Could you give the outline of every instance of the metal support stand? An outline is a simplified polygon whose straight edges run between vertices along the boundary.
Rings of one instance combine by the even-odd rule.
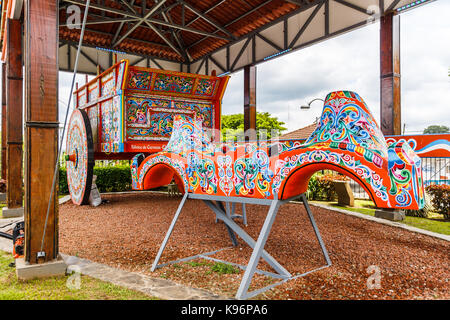
[[[236,203],[234,202],[231,203],[231,212],[230,209],[230,202],[226,202],[226,211],[228,216],[233,219],[233,220],[238,218],[242,219],[244,225],[247,226],[248,226],[247,219],[245,203],[242,203],[242,215],[236,214],[235,207]],[[217,223],[219,219],[216,216],[215,222]]]
[[[293,199],[281,200],[258,199],[239,197],[229,197],[186,193],[183,197],[151,268],[152,272],[159,268],[167,265],[200,258],[226,263],[240,268],[245,271],[239,288],[236,294],[236,299],[247,299],[257,295],[283,283],[328,267],[332,264],[309,206],[305,194],[300,196],[304,205],[326,261],[326,265],[301,274],[292,275],[264,249],[267,240],[279,209],[281,205]],[[233,246],[237,245],[236,234],[253,249],[251,257],[247,266],[240,265],[217,259],[210,256],[227,249],[233,249],[229,247],[161,264],[158,263],[165,248],[187,198],[203,200],[208,207],[215,213],[216,217],[224,222],[231,239]],[[236,204],[234,203],[269,205],[269,210],[258,238],[256,241],[252,238],[238,225],[234,221],[229,209],[229,203]],[[255,272],[281,280],[270,285],[254,291],[248,291]],[[276,272],[270,272],[257,269],[258,262],[262,257]]]

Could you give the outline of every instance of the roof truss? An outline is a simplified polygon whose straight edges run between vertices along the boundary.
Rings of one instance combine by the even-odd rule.
[[[109,55],[108,50],[122,52],[121,58],[127,57],[139,65],[144,66],[152,64],[160,68],[209,74],[213,68],[222,73],[236,72],[246,65],[259,63],[289,52],[294,51],[374,22],[380,15],[411,3],[414,0],[335,0],[239,0],[244,10],[225,21],[220,12],[226,12],[227,5],[232,6],[237,0],[213,0],[200,2],[188,0],[104,0],[92,2],[86,29],[91,37],[97,36],[108,41],[100,45],[86,41],[85,46],[91,48],[101,47],[106,50],[96,54],[102,56]],[[60,0],[62,10],[73,4],[83,7],[85,3],[81,0]],[[62,38],[60,51],[70,50],[70,44],[75,43],[76,38]],[[273,19],[264,13],[276,5],[277,12],[283,9],[286,12]],[[84,53],[91,58],[88,69],[94,71],[92,66],[96,60],[92,53]],[[246,21],[259,24],[250,31],[245,25]],[[151,48],[151,51],[134,50],[136,46],[142,48]],[[69,26],[63,22],[59,27],[63,29]],[[205,3],[210,2],[209,6],[205,8]]]

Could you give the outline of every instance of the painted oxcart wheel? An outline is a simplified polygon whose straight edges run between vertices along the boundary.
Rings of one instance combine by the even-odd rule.
[[[74,204],[79,205],[88,204],[92,184],[94,161],[94,152],[92,132],[90,123],[87,114],[84,110],[77,109],[72,112],[68,128],[66,147],[66,157],[67,179],[69,191]]]

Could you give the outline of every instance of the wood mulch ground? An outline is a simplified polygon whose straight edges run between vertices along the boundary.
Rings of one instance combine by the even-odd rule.
[[[316,207],[311,207],[333,264],[329,267],[283,284],[256,297],[260,299],[450,299],[450,247],[449,242]],[[60,206],[60,252],[84,258],[119,268],[169,279],[179,283],[233,297],[239,286],[243,273],[223,274],[212,271],[212,262],[198,259],[193,263],[180,263],[162,268],[152,273],[150,268],[179,203],[182,197],[171,198],[164,194],[151,193],[102,196],[110,202],[96,208],[88,206],[77,207],[70,202]],[[293,274],[304,272],[326,264],[303,205],[290,203],[281,207],[265,249]],[[188,200],[163,255],[161,263],[230,246],[231,242],[223,223],[215,223],[215,216],[203,202],[196,200]],[[269,207],[256,205],[247,205],[248,226],[243,229],[256,239]],[[252,252],[241,239],[239,246],[219,253],[213,257],[246,265]],[[256,274],[250,289],[260,288],[273,282],[270,278]],[[377,267],[380,272],[380,289],[368,289],[368,283],[373,284],[372,277]],[[259,269],[271,270],[264,262],[260,262]]]

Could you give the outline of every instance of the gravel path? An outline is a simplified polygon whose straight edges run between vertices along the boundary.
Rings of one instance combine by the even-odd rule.
[[[313,213],[333,263],[330,267],[283,284],[257,297],[259,299],[450,299],[450,244],[446,241],[338,213],[322,208],[312,207]],[[123,269],[166,278],[185,285],[206,289],[221,295],[234,296],[243,274],[221,274],[211,271],[211,262],[196,260],[195,264],[182,263],[158,269],[154,274],[150,272],[151,265],[172,219],[181,198],[170,198],[163,194],[146,193],[102,196],[111,202],[96,208],[87,206],[79,207],[69,203],[60,206],[60,251],[65,253]],[[285,204],[280,210],[265,248],[271,254],[293,274],[307,271],[320,266],[325,262],[302,204]],[[222,222],[214,223],[214,216],[202,201],[188,199],[162,258],[164,262],[232,245]],[[243,227],[252,237],[256,238],[264,220],[268,206],[247,205],[248,227]],[[214,257],[246,265],[252,252],[241,239],[239,247],[218,253]],[[368,289],[367,282],[373,271],[368,272],[369,266],[377,266],[381,274],[380,289]],[[272,279],[256,274],[251,290],[270,284]],[[260,262],[259,269],[271,270],[264,262]]]

